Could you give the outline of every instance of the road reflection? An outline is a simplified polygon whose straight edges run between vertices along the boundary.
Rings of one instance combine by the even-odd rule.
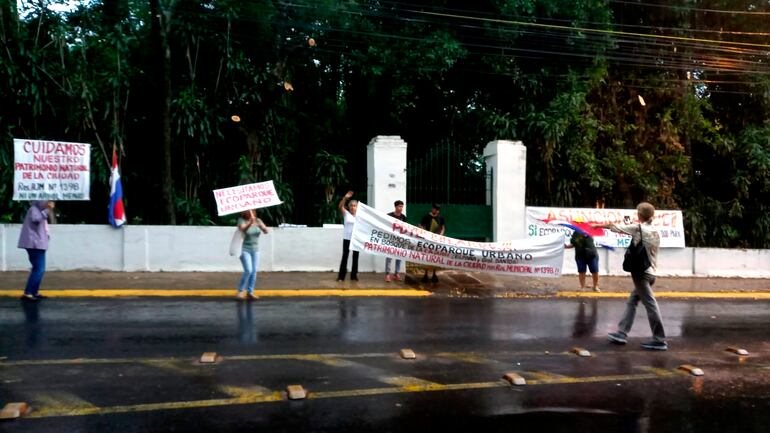
[[[239,343],[252,344],[257,342],[257,332],[254,320],[253,302],[238,302],[237,305],[238,331]]]
[[[21,301],[21,305],[24,313],[25,321],[24,331],[25,335],[25,344],[28,349],[33,349],[38,347],[42,339],[42,326],[39,313],[40,306],[40,302],[35,302]]]
[[[578,311],[574,322],[572,336],[574,338],[587,338],[592,337],[595,333],[598,320],[598,299],[593,299],[588,301],[579,301],[578,306]],[[590,313],[587,314],[587,305],[590,306]]]

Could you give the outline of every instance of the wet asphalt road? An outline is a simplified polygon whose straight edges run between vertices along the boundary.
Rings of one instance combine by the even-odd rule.
[[[136,432],[159,431],[200,432],[273,431],[364,432],[444,431],[671,432],[767,432],[770,424],[770,302],[663,301],[661,307],[671,349],[667,352],[643,352],[638,346],[649,334],[645,313],[640,310],[628,346],[609,346],[604,337],[620,316],[625,303],[615,300],[530,300],[433,298],[423,299],[375,298],[319,299],[263,299],[250,304],[214,299],[50,300],[30,305],[11,299],[0,299],[0,358],[0,402],[27,401],[35,408],[27,418],[0,423],[0,432]],[[311,393],[306,401],[288,401],[281,392],[290,384],[301,384]],[[512,370],[528,380],[526,387],[512,387],[499,378]],[[225,357],[215,365],[200,365],[196,359],[211,350]],[[677,369],[681,364],[693,364],[707,373],[698,379]],[[741,358],[724,350],[727,346],[743,346],[752,354]],[[419,357],[405,361],[398,356],[400,348],[412,348]],[[594,355],[583,359],[569,352],[578,345]]]

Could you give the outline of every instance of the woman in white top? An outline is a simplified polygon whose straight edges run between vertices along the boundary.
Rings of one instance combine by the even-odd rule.
[[[338,277],[337,281],[344,281],[347,271],[347,264],[349,252],[349,248],[351,240],[357,207],[358,201],[352,200],[348,203],[349,210],[345,208],[345,202],[353,196],[353,191],[348,191],[339,203],[338,207],[344,220],[343,239],[343,254],[339,269]],[[353,251],[352,257],[351,280],[357,281],[359,251]]]

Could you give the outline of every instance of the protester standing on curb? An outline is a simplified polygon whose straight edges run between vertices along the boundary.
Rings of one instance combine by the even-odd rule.
[[[599,285],[599,259],[597,249],[593,237],[587,235],[576,230],[574,230],[569,243],[566,248],[575,248],[575,260],[579,276],[580,289],[585,289],[586,275],[586,267],[591,272],[592,280],[592,289],[596,292],[600,292]]]
[[[430,212],[423,216],[420,222],[420,227],[433,233],[435,233],[443,236],[445,232],[445,219],[440,214],[440,205],[434,203]],[[431,281],[435,283],[438,282],[438,278],[436,274],[436,267],[425,267],[425,273],[422,279],[423,284],[424,283],[428,282],[428,272],[432,269],[432,277]]]
[[[237,291],[237,299],[242,300],[247,298],[251,300],[259,298],[254,293],[254,289],[256,281],[256,277],[259,261],[259,237],[261,233],[268,234],[268,229],[261,219],[257,218],[255,210],[249,210],[241,213],[237,221],[238,229],[244,233],[244,237],[242,245],[240,258],[243,268],[243,273]]]
[[[649,259],[650,266],[639,273],[632,272],[634,288],[628,299],[626,308],[618,327],[618,331],[609,333],[608,337],[611,342],[618,344],[626,344],[628,335],[634,322],[637,304],[641,301],[646,309],[650,326],[653,336],[653,340],[642,344],[642,348],[649,350],[667,350],[668,347],[662,322],[659,307],[652,290],[652,286],[656,279],[655,273],[657,268],[657,254],[660,243],[660,236],[651,225],[655,210],[650,203],[642,202],[637,207],[639,224],[618,225],[612,224],[603,224],[593,225],[594,228],[606,228],[618,233],[629,234],[632,238],[630,249],[641,242],[645,249]]]
[[[387,214],[390,216],[399,220],[403,222],[407,222],[406,214],[403,214],[404,202],[400,200],[394,201],[394,211]],[[385,281],[390,283],[391,279],[390,268],[392,258],[388,257],[385,262]],[[401,280],[399,273],[400,272],[401,260],[395,258],[395,272],[392,277],[394,279],[397,281]]]
[[[352,199],[348,205],[349,210],[345,208],[346,201],[353,196],[353,191],[348,191],[338,204],[338,207],[344,220],[343,237],[343,253],[339,269],[337,281],[344,281],[347,273],[347,264],[349,253],[349,249],[351,241],[358,201]],[[352,257],[351,280],[357,281],[359,251],[353,251]]]
[[[18,243],[18,248],[26,249],[30,263],[32,267],[25,288],[24,293],[21,298],[24,301],[38,301],[47,297],[39,294],[39,289],[45,272],[46,262],[46,252],[48,248],[50,236],[49,237],[48,218],[55,206],[54,201],[34,201],[28,210],[22,226]]]

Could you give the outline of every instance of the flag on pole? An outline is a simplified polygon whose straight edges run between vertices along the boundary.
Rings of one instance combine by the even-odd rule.
[[[110,185],[111,189],[110,193],[109,212],[108,218],[111,225],[116,228],[120,227],[125,224],[126,220],[123,203],[123,195],[121,182],[118,168],[117,155],[115,147],[113,147],[113,156],[110,180]]]

